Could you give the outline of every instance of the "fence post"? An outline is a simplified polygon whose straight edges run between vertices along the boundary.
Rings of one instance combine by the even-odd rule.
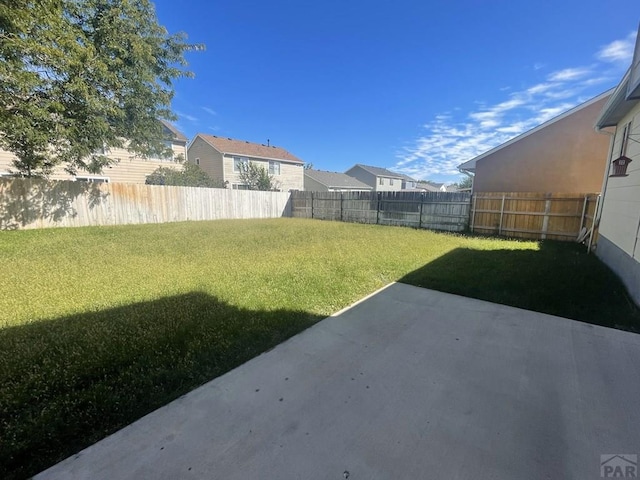
[[[380,196],[381,192],[377,192],[376,195],[377,195],[377,199],[376,216],[376,224],[379,224],[380,205]]]
[[[551,199],[547,199],[545,202],[545,208],[543,220],[541,239],[546,239],[546,233],[548,230],[549,219],[549,215],[551,208]]]
[[[501,235],[503,220],[504,209],[505,199],[505,195],[503,194],[502,198],[500,216],[499,225],[499,229],[498,233],[499,237]]]
[[[593,238],[595,234],[596,224],[596,217],[600,203],[601,203],[601,195],[598,195],[596,198],[595,208],[594,213],[594,217],[592,221],[592,226],[590,231],[589,240],[587,248],[587,253],[590,253],[592,249]]]
[[[311,193],[311,219],[315,218],[314,217],[314,203],[313,198],[314,198],[313,194],[313,190]]]
[[[472,234],[474,231],[475,209],[476,211],[476,194],[471,194],[471,207],[470,230]]]
[[[581,217],[580,224],[578,228],[579,234],[580,236],[580,232],[584,224],[585,215],[588,202],[588,195],[585,195]]]
[[[340,194],[340,221],[344,221],[343,218],[343,198],[344,194],[342,191]]]
[[[422,219],[423,211],[424,197],[424,193],[421,193],[420,198],[419,220],[419,228],[422,228]]]

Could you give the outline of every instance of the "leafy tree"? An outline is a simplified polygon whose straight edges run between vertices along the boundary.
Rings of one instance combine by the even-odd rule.
[[[170,111],[174,80],[180,77],[192,77],[192,73],[185,70],[184,52],[205,47],[186,43],[186,36],[182,33],[170,35],[158,22],[152,2],[146,0],[3,0],[0,4],[0,145],[16,155],[15,168],[24,175],[47,175],[59,163],[71,174],[82,168],[94,174],[113,161],[101,153],[112,147],[124,147],[137,154],[148,156],[168,154],[158,119],[174,120],[175,116]]]
[[[313,163],[309,162],[305,162],[303,166],[304,169],[307,170],[313,169]]]
[[[273,191],[278,189],[278,185],[263,166],[258,165],[253,162],[245,162],[240,165],[240,172],[239,174],[241,182],[246,185],[249,190]]]
[[[196,164],[192,163],[185,163],[182,170],[177,170],[165,167],[160,167],[147,177],[145,184],[155,185],[178,186],[207,187],[208,188],[225,188],[221,181],[212,178]]]
[[[465,189],[472,188],[473,180],[473,178],[469,176],[465,175],[457,184],[458,188],[463,189]]]

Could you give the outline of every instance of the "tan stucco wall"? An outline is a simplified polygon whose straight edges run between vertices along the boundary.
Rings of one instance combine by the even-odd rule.
[[[273,179],[276,184],[278,189],[283,192],[287,192],[291,190],[304,190],[304,170],[302,164],[285,163],[284,161],[280,161],[280,175],[274,175]],[[229,182],[228,188],[233,188],[233,184],[242,184],[239,174],[233,171],[233,159],[234,155],[225,155],[223,163],[224,169],[224,179]],[[269,161],[250,157],[245,157],[254,163],[265,168],[268,172]]]
[[[619,155],[623,129],[625,124],[632,120],[632,128],[627,146],[626,155],[633,161],[629,163],[626,177],[606,177],[606,189],[603,196],[603,204],[599,232],[630,256],[640,262],[640,241],[639,237],[640,221],[640,144],[632,139],[640,139],[640,102],[618,125],[614,141],[611,160],[616,159]]]
[[[197,159],[200,159],[199,167],[204,171],[212,178],[224,182],[225,180],[222,165],[222,154],[215,149],[200,137],[198,135],[189,146],[188,149],[188,160],[193,163],[197,163]]]
[[[474,192],[538,192],[561,193],[583,193],[600,192],[602,184],[602,179],[608,153],[609,141],[608,137],[594,131],[594,124],[608,97],[606,97],[519,140],[477,161],[473,188]]]

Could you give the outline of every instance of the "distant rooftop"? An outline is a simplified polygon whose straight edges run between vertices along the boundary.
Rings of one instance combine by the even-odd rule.
[[[361,164],[357,164],[352,168],[359,167],[365,170],[374,175],[379,176],[389,177],[403,179],[410,181],[415,181],[414,179],[406,175],[391,171],[387,169],[379,167],[371,166]]]
[[[160,121],[164,127],[172,133],[175,140],[186,142],[188,141],[187,137],[181,132],[173,125],[165,120],[160,120]]]
[[[233,139],[226,137],[220,137],[213,135],[198,133],[200,137],[220,152],[228,154],[233,154],[275,160],[282,160],[294,163],[304,163],[304,162],[281,147],[271,146],[240,140]]]
[[[372,187],[344,173],[307,169],[304,174],[317,182],[330,188],[347,188],[367,190],[371,190]]]

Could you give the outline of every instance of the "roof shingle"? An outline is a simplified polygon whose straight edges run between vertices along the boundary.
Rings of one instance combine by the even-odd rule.
[[[372,187],[363,183],[355,178],[343,173],[317,170],[307,169],[304,174],[317,182],[330,188],[347,188],[367,190],[371,190]]]
[[[287,161],[293,163],[305,163],[281,147],[269,146],[259,144],[246,141],[220,137],[213,135],[198,133],[197,135],[219,151],[226,154],[234,154],[258,158]]]
[[[161,119],[160,121],[166,129],[170,131],[173,135],[173,138],[178,141],[187,142],[188,140],[186,136],[181,132],[173,125],[166,121]]]
[[[403,174],[396,173],[384,168],[371,166],[361,164],[357,164],[353,167],[359,167],[372,174],[377,176],[390,177],[402,179],[407,179],[414,180],[409,177]]]

